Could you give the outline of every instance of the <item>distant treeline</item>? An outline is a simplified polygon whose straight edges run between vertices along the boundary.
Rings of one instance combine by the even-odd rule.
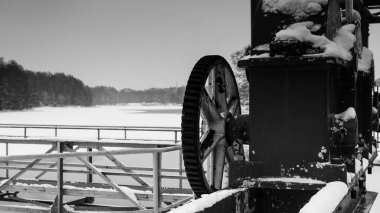
[[[119,91],[112,87],[106,87],[102,86],[91,88],[85,85],[81,80],[77,79],[70,75],[66,75],[62,73],[34,72],[26,70],[14,60],[6,61],[0,57],[0,110],[19,110],[41,106],[79,106],[102,105],[129,103],[140,103],[144,102],[149,103],[155,102],[160,103],[183,103],[184,87],[159,89],[153,88],[145,90],[140,90],[124,89]]]
[[[39,106],[61,106],[72,105],[89,106],[92,102],[92,96],[90,88],[84,85],[83,82],[77,79],[72,76],[61,73],[52,74],[47,72],[34,72],[26,70],[14,60],[5,62],[3,58],[0,58],[0,110],[19,110]]]
[[[155,88],[148,89],[144,90],[123,89],[119,91],[112,87],[99,86],[97,87],[91,88],[92,93],[93,97],[93,104],[96,105],[109,104],[132,103],[143,103],[141,102],[151,103],[155,102],[160,103],[182,103],[185,89],[185,87]]]

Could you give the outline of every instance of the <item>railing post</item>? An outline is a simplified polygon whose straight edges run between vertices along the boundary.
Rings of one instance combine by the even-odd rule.
[[[58,158],[56,168],[57,166],[57,212],[59,213],[63,213],[63,158]],[[57,153],[63,153],[64,142],[57,142]]]
[[[26,138],[27,132],[27,127],[24,127],[24,138]]]
[[[159,213],[160,212],[161,202],[161,167],[162,153],[158,152],[154,152],[156,153],[153,153],[153,183],[154,181],[153,190],[153,198],[154,204],[153,209],[155,213]]]
[[[182,176],[182,169],[183,171],[182,164],[183,164],[182,161],[183,160],[182,157],[182,152],[183,151],[179,150],[179,175]],[[182,189],[183,185],[183,181],[182,178],[179,178],[179,189]],[[178,141],[178,134],[177,130],[174,130],[175,134],[175,143],[179,142]]]
[[[9,146],[8,148],[9,144],[7,143],[5,143],[5,151],[7,153],[5,153],[7,157],[9,154]],[[6,174],[5,175],[7,180],[9,177],[9,171],[10,170],[6,169]],[[7,160],[6,165],[7,167],[9,165]]]
[[[88,184],[93,182],[93,177],[91,173],[90,173],[88,174],[87,175],[87,182]],[[89,158],[88,156],[88,161],[89,163],[93,163],[91,155]],[[92,148],[87,148],[88,153],[89,152],[92,152]],[[90,169],[87,170],[92,171]]]
[[[379,133],[380,132],[376,131],[376,150],[378,148],[379,140]],[[378,96],[379,94],[379,88],[380,87],[376,86],[376,92]],[[379,106],[376,106],[376,109],[379,110]],[[379,115],[380,112],[377,112],[378,114]],[[379,117],[380,116],[377,116],[378,119]]]
[[[97,129],[98,140],[100,140],[100,129]]]
[[[127,137],[127,129],[124,129],[124,138],[126,141]]]
[[[87,176],[87,184],[89,184],[93,183],[93,175],[92,173],[88,173]],[[93,203],[95,199],[94,197],[86,197],[86,201],[90,203]],[[86,159],[88,159],[88,162],[92,164],[93,162],[93,158],[94,157],[90,156]],[[92,152],[92,148],[87,148],[88,153],[89,152]],[[89,169],[87,170],[91,172],[91,169],[87,168]]]
[[[183,177],[182,176],[183,170],[183,165],[182,167],[183,161],[182,154],[182,150],[179,150],[179,176]],[[181,189],[182,191],[183,185],[183,180],[181,177],[179,180],[179,189]]]
[[[57,137],[57,126],[55,126],[55,137]]]

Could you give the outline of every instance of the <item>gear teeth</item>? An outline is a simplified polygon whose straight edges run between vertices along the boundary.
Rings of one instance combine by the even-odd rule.
[[[207,194],[215,191],[214,187],[209,185],[205,176],[203,166],[200,159],[199,136],[199,127],[200,105],[203,88],[212,67],[219,63],[224,63],[228,65],[228,63],[223,57],[215,55],[203,57],[197,62],[192,71],[188,80],[185,93],[182,114],[181,132],[182,142],[182,149],[185,167],[188,180],[193,191],[196,196],[199,197],[203,194]]]

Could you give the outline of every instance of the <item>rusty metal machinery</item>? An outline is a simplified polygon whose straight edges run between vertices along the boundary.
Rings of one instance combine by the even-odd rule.
[[[318,33],[332,40],[343,22],[339,14],[345,13],[345,23],[354,23],[356,27],[354,33],[356,40],[350,52],[353,56],[351,60],[330,56],[323,57],[319,55],[322,50],[309,43],[292,40],[282,41],[273,41],[274,34],[280,28],[291,24],[295,21],[285,14],[280,13],[269,15],[261,11],[262,1],[251,0],[252,26],[251,54],[269,54],[265,57],[247,57],[238,62],[238,66],[245,69],[249,83],[250,100],[249,115],[241,115],[239,95],[237,84],[230,66],[221,56],[205,56],[197,62],[190,75],[185,93],[182,117],[182,139],[183,155],[187,176],[196,197],[229,187],[235,188],[243,185],[251,188],[249,201],[251,206],[255,206],[255,212],[298,212],[305,203],[328,182],[339,181],[346,183],[350,190],[335,212],[352,212],[366,193],[365,181],[367,169],[370,174],[373,162],[377,155],[376,142],[372,135],[372,131],[379,131],[378,113],[373,114],[373,107],[379,109],[379,95],[374,92],[374,65],[366,72],[358,70],[358,61],[363,47],[368,47],[369,23],[380,23],[380,18],[370,10],[380,8],[378,1],[367,1],[351,0],[339,1],[329,0],[325,8],[327,12],[311,17],[314,22],[322,23]],[[318,181],[314,182],[285,182],[286,178],[298,178]],[[360,170],[356,162],[363,162],[363,158],[368,159],[368,167]],[[355,22],[351,16],[354,9],[361,15],[361,21]],[[269,44],[266,50],[255,48],[264,44]],[[351,113],[356,116],[347,119],[346,115]],[[348,182],[347,174],[354,174]],[[367,196],[376,196],[376,193],[367,193]]]

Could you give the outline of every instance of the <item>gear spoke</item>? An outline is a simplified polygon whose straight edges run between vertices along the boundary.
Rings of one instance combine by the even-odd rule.
[[[227,93],[231,99],[231,97],[238,97],[239,95],[236,84],[235,79],[232,73],[232,70],[229,70],[226,66],[225,69],[225,77],[226,89]]]
[[[213,138],[215,131],[210,129],[208,130],[201,136],[200,141],[200,148],[201,150],[205,150],[210,147],[211,147],[213,142]]]
[[[229,112],[234,116],[236,116],[240,114],[240,100],[238,98],[232,97],[229,101],[227,105],[228,112]]]
[[[222,112],[227,112],[227,99],[225,75],[225,71],[224,67],[222,63],[218,63],[216,66],[215,71],[215,83],[216,81],[215,90],[215,99],[216,105],[219,111],[219,112],[224,113]]]
[[[232,146],[228,146],[226,149],[226,154],[228,162],[231,162],[235,160],[234,155],[235,157],[234,151]]]
[[[206,121],[206,122],[210,127],[210,123],[211,124],[222,119],[222,118],[217,109],[215,105],[208,94],[205,89],[202,90],[201,99],[201,105],[200,107],[201,111],[201,115],[202,119]]]
[[[213,154],[214,155],[214,159],[213,178],[213,183],[214,187],[218,190],[222,189],[222,185],[224,170],[225,161],[226,153],[226,140],[224,137],[217,145]]]
[[[225,139],[225,136],[224,135],[220,136],[222,135],[214,135],[214,138],[211,140],[213,141],[211,145],[204,151],[203,155],[201,155],[202,159],[202,163],[201,161],[202,164],[207,158],[214,150],[218,145],[220,143]]]

